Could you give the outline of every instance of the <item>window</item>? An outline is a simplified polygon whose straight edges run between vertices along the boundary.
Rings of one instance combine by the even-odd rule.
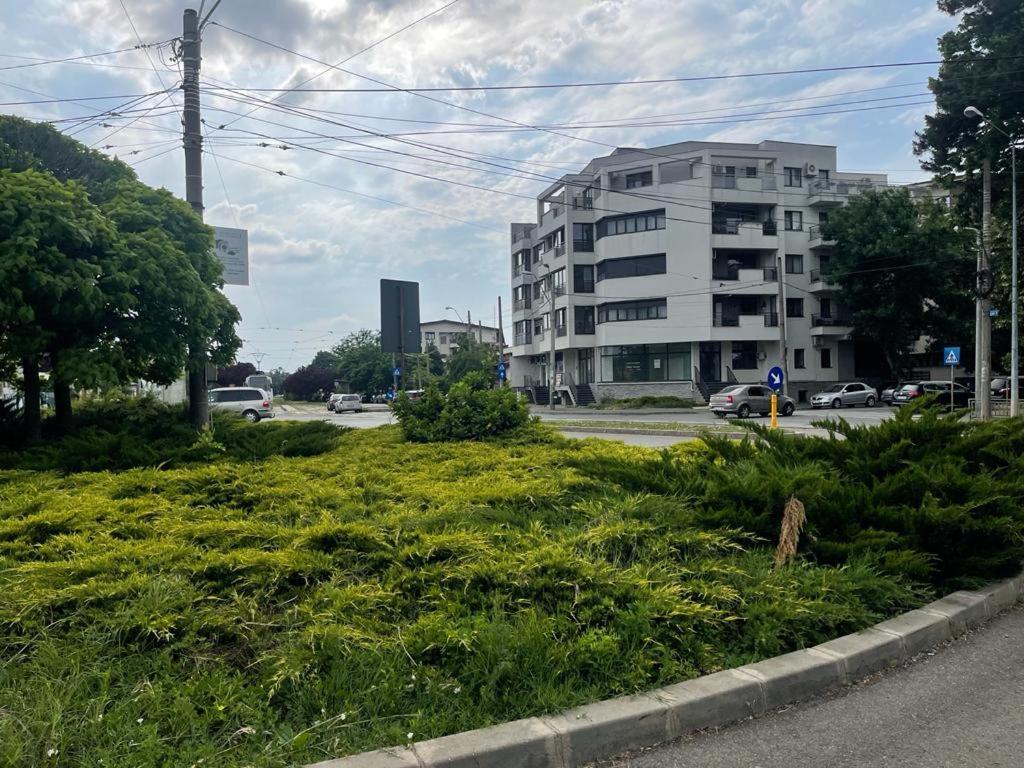
[[[550,274],[553,287],[553,292],[555,296],[560,296],[566,293],[566,268],[562,268]]]
[[[786,298],[786,318],[795,318],[804,317],[804,300],[801,298]]]
[[[426,331],[424,335],[427,343],[433,343],[435,339],[435,331]]]
[[[756,166],[747,166],[745,169],[745,176],[748,178],[756,178],[758,175],[758,170]]]
[[[608,382],[682,381],[691,379],[691,352],[689,343],[616,346],[602,347],[600,351],[601,357],[601,381]]]
[[[593,224],[587,223],[573,223],[573,247],[575,251],[593,252],[594,237]]]
[[[561,308],[555,310],[555,321],[556,327],[560,329],[566,327],[567,323],[567,308]]]
[[[601,304],[598,308],[598,323],[644,320],[663,319],[667,318],[667,300],[663,298],[637,301],[620,302]]]
[[[791,231],[798,231],[803,229],[802,222],[802,212],[798,211],[787,211],[784,212],[784,225],[786,230]]]
[[[652,171],[644,171],[626,175],[626,188],[628,189],[649,186],[653,185],[653,175]]]
[[[542,318],[536,318],[534,321],[534,335],[542,335],[544,330],[544,322]]]
[[[819,225],[826,225],[829,220],[829,216],[828,212],[823,211],[819,213],[818,221],[819,219]]]
[[[830,172],[828,169],[824,169],[818,168],[819,181],[825,185],[829,184],[830,178]]]
[[[832,303],[831,298],[825,297],[819,300],[819,313],[822,318],[830,319],[832,316]]]
[[[787,187],[802,187],[802,169],[798,167],[784,167],[785,185]]]
[[[448,344],[449,338],[449,334],[445,333],[439,333],[439,340],[442,345]]]
[[[736,174],[735,166],[715,165],[712,168],[712,186],[715,188],[735,188],[736,184],[735,180]]]
[[[595,334],[594,325],[595,315],[593,306],[576,306],[574,309],[575,331],[578,334]]]
[[[732,344],[732,368],[735,370],[749,370],[757,368],[757,341],[734,341]]]
[[[641,213],[610,217],[606,217],[598,222],[596,235],[598,239],[607,236],[655,230],[665,229],[665,213],[664,209]]]
[[[820,367],[823,369],[830,369],[832,366],[832,360],[831,349],[827,348],[822,348],[820,351]]]
[[[860,392],[865,390],[864,385],[857,383],[850,383],[845,389],[845,391],[850,393],[855,392]]]
[[[542,291],[543,281],[539,280],[533,284],[533,300],[539,300],[542,295]]]
[[[802,274],[804,270],[803,265],[803,256],[800,254],[786,254],[785,257],[787,274]]]
[[[590,265],[574,265],[574,282],[573,289],[575,293],[594,293],[594,267]]]
[[[604,260],[598,263],[596,269],[597,281],[608,279],[660,274],[666,274],[666,254],[651,255]]]
[[[802,348],[794,349],[794,367],[797,369],[805,369],[805,350]]]

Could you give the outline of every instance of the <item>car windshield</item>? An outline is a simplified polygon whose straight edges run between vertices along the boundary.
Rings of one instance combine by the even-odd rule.
[[[841,384],[837,384],[824,391],[831,393],[841,392],[845,386]]]
[[[904,392],[909,392],[917,389],[918,384],[905,384],[900,390]]]

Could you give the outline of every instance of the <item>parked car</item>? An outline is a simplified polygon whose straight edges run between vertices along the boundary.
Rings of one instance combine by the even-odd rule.
[[[743,384],[728,387],[710,397],[709,408],[720,419],[732,414],[740,418],[747,418],[754,412],[764,416],[769,415],[772,391],[765,385]],[[777,406],[779,415],[788,417],[794,413],[796,406],[794,399],[779,394]]]
[[[929,396],[934,398],[932,405],[950,408],[951,384],[947,381],[921,381],[906,384],[895,393],[895,405],[900,406],[909,404],[922,397]],[[954,383],[952,387],[952,403],[954,407],[963,408],[968,407],[971,394],[967,387]]]
[[[959,384],[967,389],[973,395],[976,391],[976,380],[974,376],[959,376],[954,379],[955,383]]]
[[[895,393],[904,386],[904,382],[886,383],[880,390],[880,394],[879,399],[882,404],[889,406],[894,405],[894,399]]]
[[[876,404],[878,398],[876,390],[868,385],[861,382],[850,382],[837,384],[812,396],[811,401],[812,407],[816,409],[826,407],[836,408],[845,407],[853,407],[857,405],[872,407]]]
[[[363,410],[361,398],[358,394],[340,394],[335,404],[334,409],[336,413],[342,413],[346,411],[361,412]]]
[[[209,390],[208,395],[210,408],[238,413],[254,424],[265,418],[273,418],[275,415],[272,402],[267,392],[258,388],[246,387],[228,387]]]
[[[328,398],[326,402],[326,406],[328,410],[334,412],[339,401],[342,399],[343,395],[341,394],[331,394]]]
[[[992,378],[991,383],[991,396],[996,399],[1009,399],[1010,395],[1011,378],[1007,376],[997,376]],[[1024,377],[1018,378],[1018,392],[1024,392]]]
[[[417,390],[407,390],[406,393],[410,400],[416,401],[421,399],[425,392],[424,390],[419,389]]]

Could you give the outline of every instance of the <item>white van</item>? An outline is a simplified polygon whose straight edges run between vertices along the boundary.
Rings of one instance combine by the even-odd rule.
[[[249,387],[228,387],[208,390],[210,408],[238,413],[254,424],[264,418],[271,418],[275,416],[272,402],[268,394],[261,389]]]

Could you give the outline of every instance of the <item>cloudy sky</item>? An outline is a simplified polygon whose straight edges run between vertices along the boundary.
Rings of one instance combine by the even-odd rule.
[[[911,150],[912,137],[930,106],[926,83],[935,66],[913,66],[697,82],[480,92],[464,91],[388,92],[388,85],[409,88],[621,81],[936,59],[936,38],[956,24],[929,0],[423,0],[222,0],[203,36],[203,105],[208,141],[204,162],[206,222],[249,229],[252,285],[226,289],[242,312],[243,361],[263,352],[263,366],[293,369],[351,330],[378,326],[378,279],[386,276],[420,281],[423,320],[455,316],[446,305],[493,325],[499,292],[509,313],[508,223],[533,219],[533,197],[554,178],[610,151],[607,145],[650,146],[689,139],[805,141],[839,146],[840,170],[885,171],[897,182],[924,179]],[[1,0],[0,96],[8,112],[54,123],[77,138],[134,164],[142,180],[183,196],[183,159],[180,147],[180,74],[171,43],[61,64],[39,62],[170,41],[181,34],[181,11],[196,4],[165,0]],[[84,120],[132,99],[166,89],[170,92],[138,99],[123,115]],[[305,83],[300,94],[246,89],[290,88]],[[548,131],[523,130],[515,125],[558,127]],[[51,98],[87,100],[22,104]]]

